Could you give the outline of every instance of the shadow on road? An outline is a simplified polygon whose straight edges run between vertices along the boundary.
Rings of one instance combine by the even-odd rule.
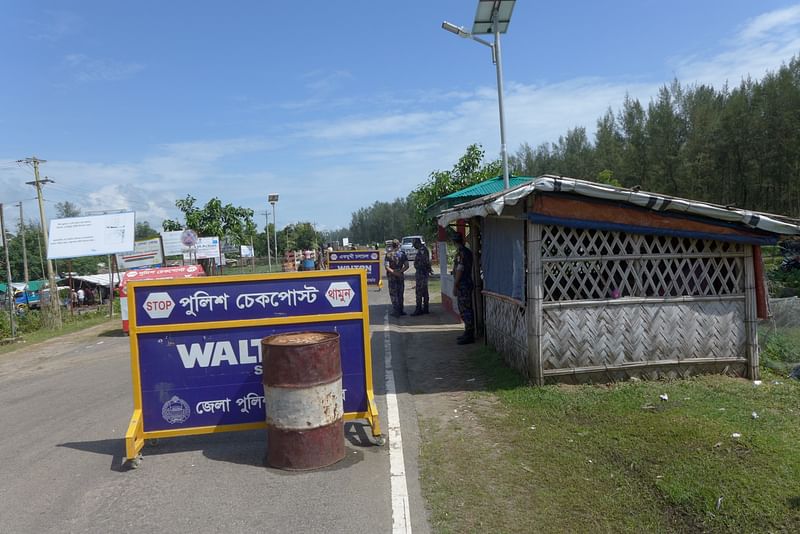
[[[121,328],[117,329],[114,329],[102,332],[98,334],[98,337],[111,337],[118,338],[127,337],[127,334],[123,332]]]
[[[266,430],[254,430],[191,436],[184,436],[155,440],[148,440],[142,452],[143,458],[193,451],[202,451],[203,456],[212,460],[237,464],[264,467],[267,447]],[[86,452],[111,456],[110,471],[123,472],[129,469],[122,464],[125,453],[125,441],[121,438],[62,443],[56,446]],[[360,448],[373,447],[366,423],[358,421],[344,423],[344,433],[346,441],[353,447]],[[348,450],[346,457],[346,465],[351,465],[363,459],[363,452]]]

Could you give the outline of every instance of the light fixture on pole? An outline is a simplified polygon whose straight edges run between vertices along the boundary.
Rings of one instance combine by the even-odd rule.
[[[278,259],[278,246],[277,237],[276,214],[276,203],[278,202],[279,196],[277,193],[272,193],[268,195],[268,202],[272,205],[273,211],[273,226],[274,240],[275,254],[276,262],[280,263]]]
[[[503,169],[504,189],[510,188],[509,177],[508,160],[505,131],[505,125],[503,99],[503,83],[501,50],[499,34],[507,32],[508,27],[516,0],[479,0],[472,31],[468,32],[463,28],[446,21],[442,22],[442,28],[463,38],[469,38],[490,48],[492,52],[492,61],[496,67],[501,144],[501,153]],[[475,35],[488,33],[494,33],[494,43],[489,42]]]

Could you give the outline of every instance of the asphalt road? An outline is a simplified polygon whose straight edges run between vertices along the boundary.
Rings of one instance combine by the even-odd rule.
[[[346,425],[346,459],[329,468],[311,472],[291,473],[264,467],[265,437],[263,430],[166,439],[144,450],[140,469],[123,469],[124,435],[132,410],[129,340],[117,330],[100,327],[0,356],[0,533],[35,532],[130,532],[142,530],[172,532],[324,532],[329,533],[392,532],[392,500],[390,492],[389,444],[377,448],[367,440],[368,428],[359,423]],[[412,531],[429,532],[419,488],[417,465],[419,439],[413,402],[407,388],[403,343],[391,350],[397,388]],[[382,427],[387,434],[384,355],[385,317],[389,293],[386,289],[369,291],[374,379]]]

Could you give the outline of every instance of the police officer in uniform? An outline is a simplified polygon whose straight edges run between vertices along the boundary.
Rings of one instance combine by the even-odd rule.
[[[430,274],[432,274],[430,252],[428,248],[422,242],[420,238],[414,238],[413,245],[417,252],[414,260],[416,289],[415,287],[416,305],[415,311],[410,315],[415,316],[429,313],[429,298],[428,283]]]
[[[455,256],[453,273],[454,275],[454,293],[457,298],[458,307],[461,318],[464,323],[465,331],[463,335],[457,338],[457,344],[461,345],[475,342],[475,326],[472,299],[474,284],[472,277],[473,259],[473,254],[471,250],[465,246],[463,235],[456,233],[452,240],[458,248]]]
[[[404,278],[404,273],[409,267],[408,260],[405,254],[400,248],[400,242],[395,238],[392,242],[392,249],[386,254],[385,261],[385,267],[388,280],[389,292],[393,310],[390,314],[394,317],[405,315],[403,308]]]

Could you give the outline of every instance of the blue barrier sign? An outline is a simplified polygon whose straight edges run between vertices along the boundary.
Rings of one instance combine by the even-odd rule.
[[[128,290],[130,317],[132,378],[134,387],[134,413],[126,435],[126,457],[130,460],[137,458],[145,439],[234,430],[265,428],[265,414],[261,339],[272,334],[302,331],[330,331],[339,333],[343,375],[342,382],[345,419],[367,419],[375,436],[381,435],[373,392],[365,273],[361,270],[342,270],[335,272],[328,271],[132,282]]]
[[[363,270],[366,274],[367,284],[382,287],[380,255],[378,251],[372,250],[356,250],[352,251],[337,251],[328,253],[328,267],[330,270],[353,269],[358,269]]]

